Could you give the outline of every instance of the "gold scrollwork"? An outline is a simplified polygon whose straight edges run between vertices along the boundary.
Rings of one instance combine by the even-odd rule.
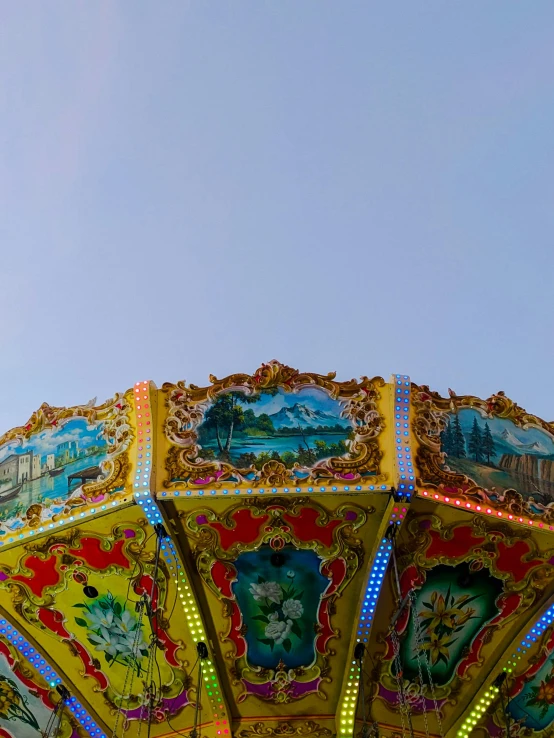
[[[354,480],[369,474],[377,482],[386,481],[386,476],[380,474],[381,453],[378,437],[383,428],[384,420],[378,409],[379,389],[386,383],[380,377],[342,382],[335,381],[335,372],[324,375],[300,372],[276,361],[272,361],[261,366],[253,375],[235,374],[220,380],[210,374],[211,386],[202,388],[181,381],[176,384],[167,383],[162,386],[168,411],[164,426],[165,435],[172,445],[166,458],[167,477],[163,483],[166,488],[189,483],[199,487],[246,483],[282,485],[286,483],[311,483],[327,479]],[[307,387],[318,387],[343,405],[342,416],[350,421],[353,434],[346,455],[317,462],[310,467],[301,467],[297,462],[291,470],[278,461],[269,461],[259,470],[252,468],[237,468],[228,460],[216,460],[204,458],[197,431],[208,409],[222,392],[240,392],[249,397],[270,389],[279,389],[290,394]]]
[[[494,502],[494,508],[516,516],[524,515],[529,518],[549,522],[554,522],[554,506],[541,504],[532,497],[526,499],[516,489],[508,489],[501,492],[495,491],[493,501],[490,491],[479,485],[469,477],[448,468],[448,460],[441,450],[441,434],[447,423],[449,414],[454,414],[465,408],[474,408],[487,418],[495,417],[512,421],[516,425],[524,430],[533,427],[538,428],[554,436],[554,422],[547,422],[536,416],[528,413],[500,391],[483,400],[475,396],[469,395],[458,396],[450,389],[448,398],[443,397],[425,385],[419,386],[412,384],[413,419],[412,428],[416,437],[418,446],[416,456],[419,485],[431,489],[455,488],[460,498],[481,502]]]
[[[357,535],[375,509],[354,504],[342,504],[332,512],[310,498],[302,496],[295,498],[248,498],[230,507],[221,516],[208,507],[179,513],[185,532],[192,544],[192,552],[198,573],[207,587],[221,603],[224,617],[230,619],[236,603],[234,594],[230,599],[222,594],[213,577],[215,563],[225,564],[229,581],[237,575],[234,563],[242,552],[257,550],[265,544],[279,551],[286,545],[315,552],[321,559],[320,569],[330,571],[335,561],[342,560],[344,571],[331,593],[325,596],[328,616],[333,617],[336,602],[363,564],[364,558],[363,540]],[[230,673],[236,686],[244,681],[257,684],[271,683],[271,694],[268,698],[277,703],[290,701],[293,681],[318,683],[317,694],[324,699],[319,683],[329,681],[329,659],[334,653],[327,642],[323,650],[317,652],[315,661],[306,668],[287,669],[281,662],[273,669],[265,669],[249,663],[247,653],[237,658],[235,647],[225,656],[231,660]],[[236,528],[238,516],[245,510],[249,510],[253,526],[258,524],[259,532],[255,540],[249,543],[236,542],[222,546],[218,529],[222,526],[230,531]],[[313,524],[325,531],[333,524],[333,532],[329,539],[318,540],[316,533],[311,540],[300,540],[295,533],[295,526],[301,526],[301,515],[308,509],[317,513],[315,518],[310,514]],[[233,641],[230,622],[229,631],[220,634],[222,641]],[[314,635],[320,633],[321,623],[314,622]],[[248,694],[248,689],[238,697],[245,700]],[[336,629],[332,629],[332,638],[340,635]],[[243,622],[237,630],[242,634]],[[299,518],[295,525],[294,517]]]
[[[45,402],[31,416],[28,422],[7,432],[0,437],[0,446],[13,441],[21,442],[42,431],[59,429],[68,421],[75,418],[84,418],[90,424],[102,422],[102,434],[107,443],[106,458],[101,464],[101,478],[83,485],[82,492],[85,497],[92,497],[125,485],[130,468],[128,454],[133,436],[130,418],[131,409],[130,398],[133,393],[127,392],[118,394],[99,406],[95,406],[96,398],[85,405],[69,407],[51,407]],[[37,527],[33,525],[40,516],[31,514],[28,518],[30,527]]]
[[[290,721],[280,721],[275,725],[269,726],[262,722],[254,723],[251,727],[241,730],[238,734],[239,738],[267,738],[297,736],[304,738],[313,736],[315,738],[329,738],[333,732],[329,729],[321,726],[310,720],[304,722],[297,726],[293,725]]]

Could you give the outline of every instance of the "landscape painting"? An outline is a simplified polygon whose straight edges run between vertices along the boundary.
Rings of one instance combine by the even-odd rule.
[[[227,392],[220,394],[214,402],[210,404],[198,429],[198,438],[203,458],[228,461],[238,468],[252,468],[261,469],[266,462],[273,460],[281,462],[289,469],[296,465],[310,467],[320,460],[344,455],[348,452],[347,443],[355,435],[351,423],[341,415],[343,406],[320,389],[304,388],[295,393],[288,393],[279,388],[275,388],[251,395],[241,392]]]
[[[95,481],[101,474],[101,463],[106,459],[107,443],[103,435],[103,422],[98,421],[91,424],[84,418],[73,418],[61,426],[45,430],[26,439],[12,441],[0,446],[0,535],[23,528],[30,520],[29,510],[38,505],[48,511],[47,518],[65,509],[68,498],[77,496],[80,488],[85,482]],[[34,516],[44,520],[44,515]]]
[[[441,449],[446,457],[446,466],[452,470],[466,475],[478,486],[501,495],[508,489],[515,489],[527,499],[531,498],[541,504],[546,505],[554,501],[554,438],[544,431],[534,427],[523,429],[506,419],[484,417],[476,409],[464,408],[453,414],[449,414],[447,426],[441,435]]]

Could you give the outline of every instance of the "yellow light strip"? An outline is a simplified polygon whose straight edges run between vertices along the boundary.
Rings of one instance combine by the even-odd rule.
[[[482,696],[477,703],[472,703],[475,705],[457,732],[457,738],[468,738],[474,728],[480,720],[487,709],[500,691],[498,687],[491,686]]]

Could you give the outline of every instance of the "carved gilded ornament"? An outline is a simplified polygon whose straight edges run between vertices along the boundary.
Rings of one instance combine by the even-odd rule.
[[[385,482],[385,476],[380,474],[381,453],[378,437],[383,428],[384,420],[378,410],[379,388],[385,384],[383,379],[362,377],[361,381],[336,382],[334,373],[323,375],[299,372],[276,361],[261,366],[253,375],[235,374],[220,380],[210,375],[211,386],[202,388],[182,382],[163,385],[168,413],[164,426],[165,436],[171,444],[166,461],[167,476],[163,486],[170,488],[184,484],[195,487],[249,484],[279,486],[289,483],[302,484],[333,480],[349,483],[370,475],[375,482]],[[265,393],[298,394],[300,400],[302,391],[310,388],[320,390],[324,396],[337,402],[340,412],[339,421],[349,428],[350,436],[346,442],[347,454],[308,462],[297,462],[287,465],[279,459],[269,459],[259,469],[249,460],[246,466],[236,467],[226,452],[216,459],[208,458],[198,438],[199,427],[205,422],[208,412],[225,393],[244,398],[245,403],[254,403]],[[299,437],[299,444],[309,446],[305,437]]]
[[[297,725],[288,721],[283,721],[276,724],[278,725],[267,725],[262,722],[254,723],[251,727],[238,731],[239,738],[270,738],[283,736],[290,737],[297,736],[307,738],[311,736],[315,738],[327,738],[333,735],[330,729],[321,726],[310,720]]]
[[[325,699],[321,686],[323,682],[329,682],[330,658],[334,653],[329,644],[332,639],[340,637],[340,632],[331,625],[338,601],[355,574],[362,566],[364,555],[363,543],[356,533],[375,510],[357,505],[342,505],[332,512],[306,497],[274,499],[249,498],[231,507],[221,517],[208,507],[180,513],[187,535],[193,546],[193,555],[198,572],[208,588],[222,604],[223,615],[229,623],[226,632],[219,634],[222,641],[232,643],[232,649],[224,654],[235,686],[242,685],[243,690],[237,698],[239,702],[250,696],[277,703],[289,702],[314,693]],[[305,629],[302,644],[309,641],[309,627],[313,633],[313,658],[292,668],[286,665],[286,655],[273,667],[256,664],[245,636],[253,620],[270,620],[260,615],[246,616],[240,604],[235,582],[239,581],[240,559],[249,552],[259,552],[264,546],[277,553],[297,550],[313,553],[318,557],[317,571],[323,573],[326,583],[317,607],[315,620],[302,624]],[[251,584],[251,590],[268,586],[279,590],[279,584]],[[293,604],[301,612],[300,601]],[[287,575],[293,577],[295,572],[289,571]],[[275,597],[268,589],[268,597]],[[295,597],[303,598],[298,591]],[[295,580],[290,579],[290,588]]]
[[[420,515],[409,518],[406,535],[398,549],[398,567],[402,592],[415,591],[425,651],[433,669],[445,664],[444,679],[435,679],[434,694],[405,670],[405,693],[412,698],[414,712],[421,711],[422,700],[437,699],[441,708],[447,704],[455,704],[464,686],[475,676],[475,668],[484,665],[483,649],[540,600],[554,576],[550,562],[554,548],[548,551],[540,550],[530,531],[514,530],[511,526],[476,515],[467,522],[448,525],[437,516]],[[390,632],[382,632],[377,639],[387,648],[379,658],[380,666],[371,674],[369,687],[376,697],[390,706],[396,703],[392,696],[397,694],[397,679],[394,670],[394,650]],[[394,626],[401,645],[413,628],[413,615],[409,604]],[[461,568],[466,572],[467,582],[456,590],[455,583]],[[490,600],[488,607],[479,612],[479,605],[488,596]],[[463,647],[455,656],[456,641]],[[442,585],[436,578],[441,569]]]
[[[450,389],[448,398],[442,397],[425,385],[419,386],[412,384],[413,417],[412,428],[417,440],[416,462],[419,486],[429,490],[436,489],[443,494],[455,495],[461,499],[494,504],[494,508],[515,516],[522,516],[550,523],[554,523],[554,503],[550,502],[547,494],[544,505],[540,499],[541,495],[536,486],[537,480],[522,478],[518,488],[497,488],[478,484],[471,476],[471,471],[464,473],[455,470],[442,448],[441,437],[451,418],[468,409],[476,410],[484,422],[497,418],[511,422],[520,430],[540,429],[554,439],[554,423],[545,421],[527,412],[501,392],[494,394],[486,400],[470,395],[458,396]],[[528,494],[521,494],[525,487]],[[526,450],[522,448],[519,453],[524,454]]]
[[[8,443],[19,442],[28,442],[34,435],[47,430],[54,432],[61,431],[69,421],[79,418],[85,419],[89,425],[99,424],[102,436],[106,443],[105,456],[100,465],[101,477],[96,481],[84,484],[79,491],[86,500],[99,500],[104,495],[124,486],[130,469],[129,450],[133,437],[130,415],[131,411],[131,391],[123,394],[119,393],[97,407],[94,399],[85,405],[67,408],[53,407],[44,402],[24,426],[17,427],[0,436],[0,447]],[[36,502],[26,511],[25,522],[28,527],[37,527],[41,521],[41,511],[45,505]],[[81,505],[82,501],[68,497],[66,513],[73,507]]]

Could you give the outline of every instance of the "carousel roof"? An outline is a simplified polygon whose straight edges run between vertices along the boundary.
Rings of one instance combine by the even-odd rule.
[[[455,738],[551,734],[554,715],[554,425],[529,414],[500,392],[485,400],[451,393],[445,398],[401,375],[337,382],[334,374],[303,373],[272,360],[253,373],[210,379],[209,385],[140,383],[103,404],[56,409],[45,404],[26,423],[0,437],[0,738],[150,736],[369,738],[448,736]]]

